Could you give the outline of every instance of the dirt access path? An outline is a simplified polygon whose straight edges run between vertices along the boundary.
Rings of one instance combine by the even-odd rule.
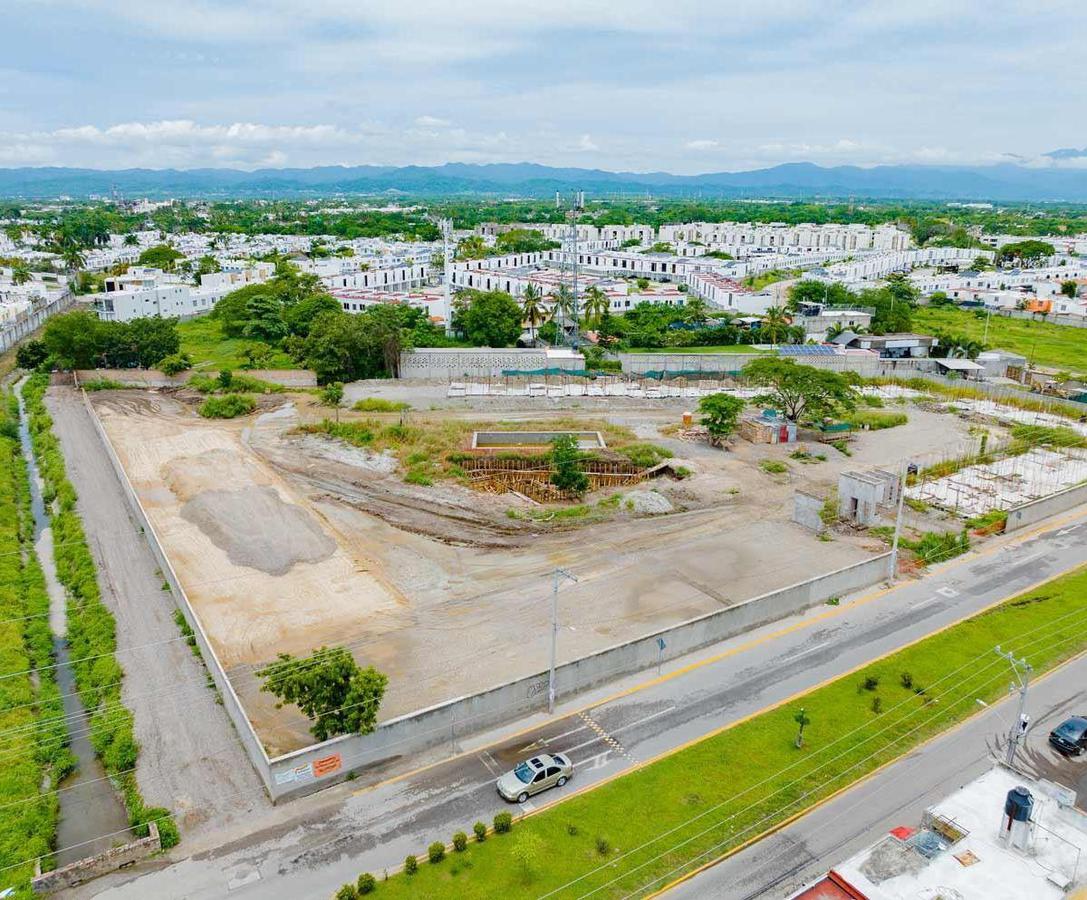
[[[216,703],[214,691],[207,687],[205,671],[180,636],[173,617],[176,606],[169,591],[162,591],[163,579],[140,528],[131,517],[125,497],[92,422],[76,390],[66,387],[51,387],[45,399],[66,459],[69,477],[79,497],[78,507],[98,569],[103,599],[116,617],[118,648],[148,647],[117,654],[126,674],[121,694],[127,708],[133,712],[136,736],[141,748],[136,775],[146,801],[175,811],[185,842],[271,806],[223,708]]]

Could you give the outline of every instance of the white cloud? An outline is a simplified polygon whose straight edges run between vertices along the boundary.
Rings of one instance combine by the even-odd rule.
[[[416,125],[435,128],[446,127],[451,124],[449,120],[428,115],[417,116],[414,121]]]
[[[688,141],[684,144],[685,148],[697,151],[703,151],[713,149],[720,146],[720,142],[712,139],[696,139]]]
[[[586,133],[581,136],[576,145],[577,150],[588,152],[596,152],[600,150],[599,146],[595,143],[590,135]]]

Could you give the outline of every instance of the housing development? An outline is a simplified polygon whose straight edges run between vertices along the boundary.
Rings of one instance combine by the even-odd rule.
[[[616,898],[900,900],[1087,897],[1087,172],[1074,142],[1057,151],[1051,101],[1073,112],[1074,89],[1048,80],[1031,138],[1001,120],[987,94],[1023,99],[956,37],[962,61],[995,81],[964,92],[980,113],[969,142],[954,145],[945,89],[894,48],[931,39],[932,71],[951,78],[937,32],[966,30],[995,58],[1030,31],[1017,11],[983,19],[961,12],[815,9],[784,27],[768,8],[728,19],[679,5],[666,20],[635,3],[602,32],[580,11],[552,8],[548,28],[512,9],[287,9],[180,2],[174,11],[42,9],[40,22],[11,15],[36,63],[12,47],[12,111],[0,113],[0,788],[0,898]],[[129,107],[163,110],[159,123],[82,124],[58,84],[98,110],[76,73]],[[539,46],[571,60],[594,47],[592,90],[540,63]],[[282,110],[299,124],[214,123],[216,104]],[[865,87],[906,65],[930,124],[902,93]],[[785,62],[792,29],[819,43]],[[75,30],[108,55],[95,75]],[[823,130],[862,117],[856,140]],[[1061,26],[1070,33],[1087,21],[1070,8]],[[874,40],[888,58],[862,57]]]

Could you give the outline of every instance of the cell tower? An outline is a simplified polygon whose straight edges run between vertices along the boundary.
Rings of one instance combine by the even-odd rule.
[[[565,214],[567,224],[566,235],[561,252],[561,283],[569,288],[571,296],[571,321],[568,334],[566,317],[563,313],[562,329],[559,338],[563,343],[568,338],[571,347],[577,349],[580,345],[579,322],[580,309],[578,276],[579,272],[578,259],[578,217],[584,209],[584,191],[577,191],[574,195],[571,207]]]
[[[441,218],[438,223],[442,234],[444,266],[443,283],[443,306],[442,311],[447,335],[453,335],[452,316],[451,283],[452,261],[452,240],[453,224],[450,218]]]

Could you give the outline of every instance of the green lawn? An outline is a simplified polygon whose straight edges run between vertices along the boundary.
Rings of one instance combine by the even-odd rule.
[[[192,360],[194,369],[214,371],[238,368],[246,362],[243,352],[246,347],[261,343],[252,339],[223,337],[219,321],[208,316],[204,316],[180,322],[177,329],[181,340],[181,352],[188,354]],[[259,368],[280,369],[298,369],[298,365],[286,354],[274,348],[269,363]]]
[[[1011,674],[1006,662],[994,654],[995,644],[1027,658],[1039,673],[1087,648],[1087,568],[1053,581],[768,712],[749,719],[659,761],[514,824],[511,834],[493,835],[436,864],[427,863],[425,847],[419,847],[419,872],[413,876],[397,875],[377,885],[375,897],[484,898],[523,896],[566,898],[644,896],[688,870],[743,842],[917,746],[920,742],[978,711],[977,698],[991,703],[1005,696]],[[797,731],[794,716],[802,706],[809,717],[802,751],[793,746]],[[449,842],[452,835],[434,834],[431,839]],[[462,828],[471,835],[471,821]]]
[[[1087,329],[1052,324],[1045,321],[1004,317],[994,314],[989,317],[988,346],[1022,354],[1039,366],[1072,373],[1087,373]],[[985,314],[978,316],[972,311],[945,307],[920,307],[913,314],[913,330],[924,333],[940,330],[956,334],[964,334],[973,339],[981,341],[985,332]]]
[[[757,349],[750,345],[736,344],[730,345],[688,346],[657,348],[632,348],[629,352],[636,353],[669,354],[673,353],[688,354],[707,353],[724,354],[767,354],[775,351]]]

